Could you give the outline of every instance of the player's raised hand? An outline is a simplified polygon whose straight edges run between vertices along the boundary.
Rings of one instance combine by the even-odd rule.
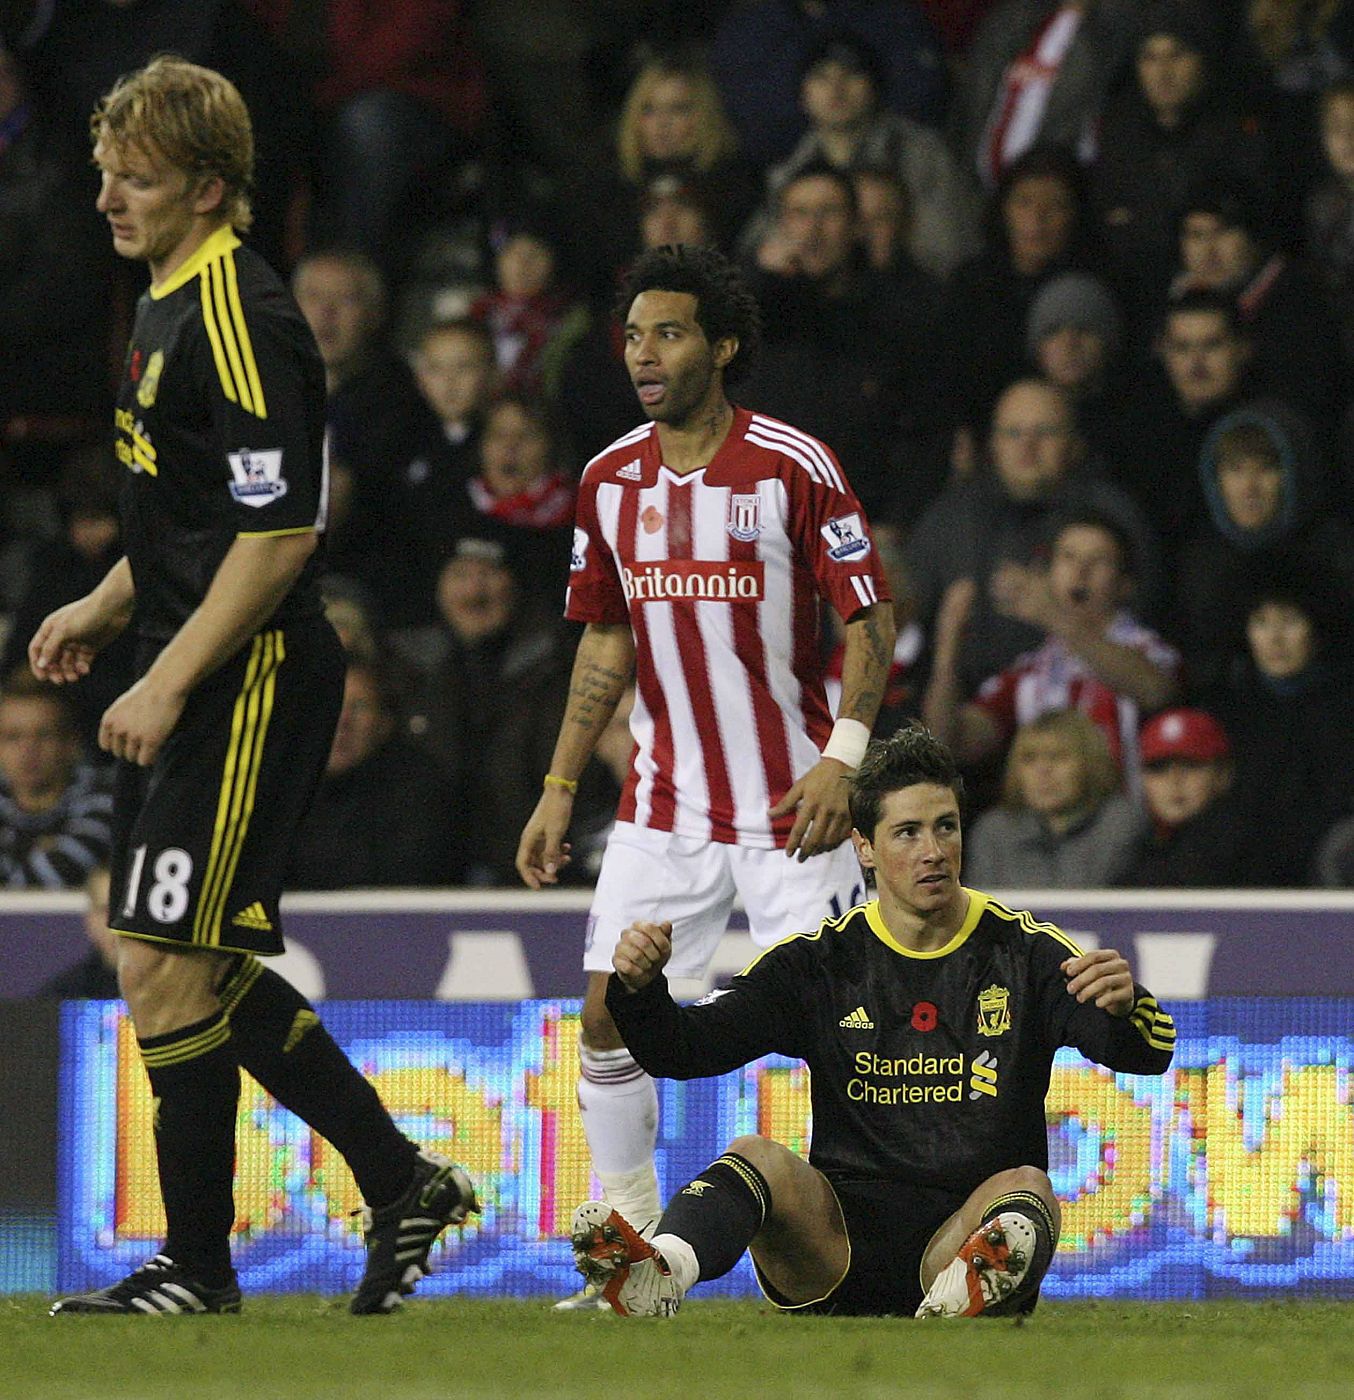
[[[125,617],[108,617],[91,594],[51,612],[39,626],[29,644],[28,657],[31,670],[38,679],[57,684],[77,682],[89,673],[95,655],[119,635],[126,623]]]
[[[823,758],[796,782],[769,811],[772,821],[793,810],[796,814],[785,848],[786,857],[797,857],[801,862],[818,853],[834,849],[850,834],[851,826],[848,803],[850,768],[836,759]]]
[[[1115,949],[1101,948],[1081,956],[1065,959],[1060,966],[1068,980],[1067,989],[1081,1003],[1091,1002],[1119,1018],[1128,1016],[1134,1005],[1134,986],[1131,971],[1126,960]]]
[[[671,922],[654,923],[638,921],[624,930],[613,954],[613,965],[622,983],[631,991],[637,991],[653,981],[668,961],[672,951],[671,940],[672,926]]]
[[[515,864],[518,872],[526,885],[534,890],[558,883],[559,874],[570,861],[570,844],[564,840],[572,813],[572,795],[566,788],[551,786],[544,790],[520,838]]]

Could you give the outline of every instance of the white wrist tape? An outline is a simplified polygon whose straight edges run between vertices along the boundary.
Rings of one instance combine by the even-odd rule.
[[[839,718],[835,723],[829,740],[822,751],[822,757],[836,759],[852,770],[858,767],[865,754],[870,738],[870,729],[861,722],[847,718]]]

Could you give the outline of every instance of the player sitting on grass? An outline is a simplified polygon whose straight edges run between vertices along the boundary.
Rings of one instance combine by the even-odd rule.
[[[949,750],[918,724],[874,744],[851,780],[852,837],[861,865],[877,886],[878,898],[770,948],[724,991],[684,1009],[674,1004],[661,971],[671,952],[669,923],[635,923],[621,937],[606,995],[608,1008],[635,1059],[654,1076],[683,1079],[724,1073],[771,1052],[804,1058],[811,1070],[814,1135],[808,1161],[763,1136],[744,1136],[672,1198],[649,1242],[604,1202],[585,1202],[574,1215],[572,1243],[578,1267],[621,1315],[671,1315],[696,1281],[723,1276],[749,1248],[762,1290],[778,1308],[818,1313],[947,1317],[1031,1311],[1058,1239],[1060,1212],[1049,1177],[1044,1105],[1054,1053],[1065,1044],[1117,1072],[1162,1074],[1171,1062],[1175,1025],[1111,948],[1084,954],[1059,929],[960,885],[962,784]]]

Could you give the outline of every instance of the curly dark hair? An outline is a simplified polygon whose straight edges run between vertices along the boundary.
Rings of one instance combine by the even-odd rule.
[[[964,785],[954,758],[948,747],[919,722],[914,721],[885,739],[872,741],[864,758],[850,780],[849,806],[853,825],[865,838],[873,840],[883,802],[890,793],[917,784],[933,784],[951,789],[962,809]]]
[[[626,272],[615,306],[616,317],[624,324],[634,299],[643,291],[656,290],[691,294],[696,300],[695,318],[710,344],[729,336],[738,340],[738,350],[724,370],[724,382],[732,384],[745,378],[757,358],[762,332],[761,311],[738,266],[712,247],[681,244],[664,246],[644,252]]]

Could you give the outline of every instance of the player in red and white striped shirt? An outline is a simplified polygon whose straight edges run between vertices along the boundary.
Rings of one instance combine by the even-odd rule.
[[[595,1169],[612,1205],[637,1224],[657,1220],[659,1201],[653,1163],[657,1104],[652,1082],[624,1048],[603,1002],[613,946],[636,919],[674,921],[672,975],[701,976],[724,932],[735,894],[744,901],[753,938],[764,947],[860,900],[864,887],[850,844],[845,780],[861,757],[880,703],[893,647],[894,626],[888,591],[863,513],[832,451],[805,432],[729,404],[724,387],[746,369],[760,332],[758,309],[736,269],[714,250],[679,246],[646,253],[632,269],[622,297],[627,367],[649,422],[624,435],[586,466],[580,489],[566,616],[587,624],[577,652],[567,707],[543,795],[521,838],[516,867],[532,889],[554,883],[568,858],[567,834],[578,777],[627,683],[637,685],[631,727],[637,746],[605,854],[588,924],[579,1099]],[[825,701],[818,620],[823,599],[846,621],[846,654],[839,717],[834,725]]]

